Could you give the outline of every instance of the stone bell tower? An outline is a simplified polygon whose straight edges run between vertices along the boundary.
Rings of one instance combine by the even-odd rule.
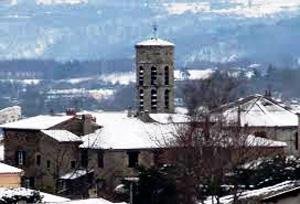
[[[136,76],[137,108],[139,112],[147,111],[150,113],[174,113],[174,49],[175,45],[167,41],[162,40],[158,38],[153,38],[140,42],[135,45],[136,51]]]

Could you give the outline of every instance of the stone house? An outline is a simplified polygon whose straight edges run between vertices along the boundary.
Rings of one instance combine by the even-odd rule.
[[[94,173],[96,189],[100,190],[104,188],[111,191],[126,178],[133,178],[138,175],[137,166],[141,166],[148,167],[160,165],[168,161],[169,146],[164,142],[174,138],[174,131],[176,131],[176,126],[187,123],[190,119],[186,115],[162,113],[150,114],[142,119],[134,116],[127,115],[127,112],[93,112],[92,114],[97,120],[98,125],[102,127],[93,133],[82,137],[83,142],[80,146],[81,152],[81,165]],[[259,152],[262,148],[267,155],[283,153],[283,148],[287,145],[283,142],[278,142],[262,138],[257,138],[253,136],[249,136],[247,150]]]
[[[299,121],[300,121],[296,113],[289,108],[283,104],[276,101],[272,98],[260,95],[254,95],[241,99],[237,100],[231,103],[226,104],[215,110],[212,115],[217,117],[221,117],[230,125],[228,126],[234,125],[238,126],[245,130],[247,130],[249,134],[252,134],[258,137],[267,138],[274,140],[285,142],[288,144],[284,151],[288,154],[300,155],[300,150],[299,129],[300,131]]]
[[[79,136],[85,134],[88,129],[92,130],[92,127],[97,128],[91,120],[91,118],[82,115],[81,117],[73,116],[51,116],[42,115],[33,117],[2,125],[1,127],[4,133],[4,159],[5,163],[22,168],[25,172],[23,179],[23,186],[40,189],[49,192],[57,192],[57,180],[61,174],[64,174],[73,169],[77,168],[79,164],[79,146],[82,142]],[[90,127],[88,127],[86,119],[90,121]]]

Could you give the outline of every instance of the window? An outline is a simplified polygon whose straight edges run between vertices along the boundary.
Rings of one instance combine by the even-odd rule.
[[[49,169],[51,165],[51,164],[50,160],[47,160],[47,169]]]
[[[157,90],[153,89],[151,91],[151,109],[155,111],[156,109],[157,111]]]
[[[67,190],[66,185],[66,184],[65,180],[59,180],[58,183],[58,192],[61,193]]]
[[[164,103],[165,101],[165,109],[169,109],[169,99],[170,91],[169,90],[165,90]]]
[[[164,72],[164,77],[165,81],[164,79],[165,85],[169,85],[169,68],[170,67],[166,66]]]
[[[142,86],[143,86],[144,82],[144,69],[141,65],[139,68],[139,85]]]
[[[16,165],[25,165],[26,155],[25,151],[21,150],[20,151],[16,151]]]
[[[98,151],[97,158],[98,162],[98,166],[99,168],[103,168],[104,166],[104,154],[101,150],[99,153]]]
[[[23,179],[23,184],[25,188],[34,188],[35,184],[35,180],[34,177],[28,177],[30,178],[26,177],[28,178],[23,178],[24,180]]]
[[[76,161],[72,160],[74,161],[71,161],[71,169],[75,169],[76,165]]]
[[[295,149],[298,150],[299,148],[299,139],[298,132],[296,132],[295,135]]]
[[[157,75],[157,71],[156,67],[151,67],[151,85],[156,85]]]
[[[37,154],[39,155],[36,155],[36,165],[40,166],[41,164],[41,155]]]
[[[139,152],[137,151],[132,151],[134,152],[130,152],[126,153],[128,154],[128,167],[129,167],[133,168],[138,166],[138,160]]]
[[[81,163],[82,167],[86,167],[84,168],[88,167],[88,150],[84,149],[83,151],[82,149],[81,156]]]
[[[140,110],[143,110],[144,108],[144,90],[142,89],[140,89],[139,93],[139,97],[140,101],[138,102],[140,102],[139,104],[140,108],[139,106]]]

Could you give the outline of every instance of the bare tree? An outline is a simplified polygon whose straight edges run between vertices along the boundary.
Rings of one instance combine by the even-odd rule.
[[[190,114],[193,115],[197,114],[198,107],[204,107],[210,110],[218,107],[223,104],[233,100],[238,96],[242,95],[246,90],[246,86],[245,88],[246,81],[244,77],[238,77],[231,73],[227,71],[215,71],[209,78],[200,80],[189,80],[182,84],[181,88],[181,92],[183,97],[183,100],[188,109]]]

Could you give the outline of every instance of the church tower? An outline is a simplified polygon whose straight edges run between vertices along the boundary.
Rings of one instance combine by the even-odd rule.
[[[174,113],[174,49],[175,45],[167,41],[162,40],[157,38],[152,38],[141,42],[135,45],[136,51],[136,79],[137,87],[136,85],[137,99],[137,107],[139,112],[147,111],[150,113]]]

